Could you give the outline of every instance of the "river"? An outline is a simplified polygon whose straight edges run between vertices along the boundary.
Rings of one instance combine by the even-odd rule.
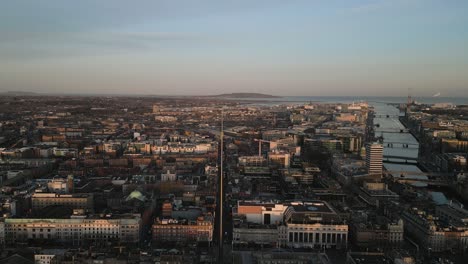
[[[375,136],[383,136],[384,155],[397,156],[411,158],[417,158],[418,156],[419,143],[409,132],[405,132],[405,128],[398,119],[398,116],[404,115],[395,106],[382,103],[370,103],[374,108],[375,115],[378,116],[374,120],[374,125],[379,123],[379,127],[376,127],[375,132]],[[399,164],[384,162],[384,167],[389,171],[420,172],[422,171],[416,165],[408,164]],[[421,179],[427,179],[427,177],[422,175],[411,175],[411,173],[405,173],[405,177]],[[421,187],[427,186],[427,184],[421,182],[413,183],[413,185]],[[408,144],[408,148],[403,148],[402,144]],[[393,143],[393,147],[389,147],[388,143]],[[392,159],[394,161],[400,161],[404,162],[404,160]],[[403,133],[399,132],[403,129]]]

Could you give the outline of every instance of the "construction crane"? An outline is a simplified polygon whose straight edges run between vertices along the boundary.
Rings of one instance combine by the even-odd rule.
[[[271,143],[271,141],[269,141],[261,139],[255,139],[253,140],[259,142],[259,154],[257,155],[262,156],[261,154],[262,152],[262,143]]]

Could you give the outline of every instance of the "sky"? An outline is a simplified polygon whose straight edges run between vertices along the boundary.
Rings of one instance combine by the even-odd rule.
[[[409,88],[414,96],[431,96],[439,92],[444,97],[468,97],[468,4],[466,0],[207,0],[40,0],[0,0],[0,91],[22,91],[46,93],[144,94],[161,95],[205,95],[236,92],[250,92],[289,96],[406,96]]]

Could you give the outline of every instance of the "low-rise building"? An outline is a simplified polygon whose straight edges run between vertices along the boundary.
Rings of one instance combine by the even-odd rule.
[[[280,247],[307,248],[321,248],[328,247],[343,248],[347,246],[348,234],[348,226],[330,205],[324,201],[294,202],[282,204],[272,203],[263,203],[256,201],[250,202],[239,202],[236,214],[237,217],[242,217],[245,219],[241,223],[234,226],[234,242],[251,242],[263,244],[268,243],[273,243],[274,236],[277,235],[276,245]]]
[[[0,221],[0,247],[3,247],[5,244],[5,225],[4,221]]]
[[[65,206],[69,207],[73,209],[84,209],[90,212],[94,211],[94,203],[93,194],[89,194],[85,193],[81,194],[69,194],[47,193],[34,193],[31,198],[32,208],[33,211],[36,211],[48,206],[58,205]]]
[[[456,205],[451,202],[449,204],[445,204],[437,206],[436,209],[436,216],[441,220],[454,225],[464,225],[468,227],[468,210],[464,209],[462,205]]]
[[[80,245],[85,241],[103,241],[127,243],[135,243],[139,242],[141,225],[141,220],[140,216],[134,215],[118,215],[114,216],[110,215],[103,217],[79,215],[74,215],[70,219],[49,219],[25,218],[21,219],[9,218],[4,219],[5,240],[7,244],[14,245],[19,242],[29,242],[50,241],[74,245]]]
[[[271,252],[249,251],[239,251],[233,253],[233,258],[235,261],[235,263],[245,264],[249,263],[272,264],[330,264],[331,262],[328,257],[325,253],[299,252]]]
[[[290,166],[290,162],[291,156],[289,153],[283,152],[269,152],[268,154],[268,158],[270,165],[277,166],[281,168],[289,168]]]
[[[360,188],[359,197],[365,202],[370,205],[374,206],[379,207],[379,202],[390,200],[397,200],[400,196],[388,189],[388,187],[385,183],[377,182],[364,182],[363,187]]]
[[[442,220],[435,216],[429,214],[425,211],[413,208],[402,213],[402,217],[404,221],[405,231],[415,240],[419,243],[421,248],[425,249],[432,252],[439,252],[451,249],[457,249],[466,250],[468,247],[468,229],[466,225],[453,225]]]
[[[324,201],[307,202],[291,203],[293,211],[285,217],[285,225],[279,227],[279,245],[288,247],[299,248],[346,248],[348,239],[348,225],[335,211],[329,204]]]
[[[403,220],[400,219],[396,222],[390,222],[383,224],[370,222],[362,223],[355,223],[351,226],[352,240],[353,244],[359,247],[364,248],[394,248],[399,247],[403,243],[404,225]]]
[[[152,231],[153,241],[162,242],[166,241],[171,242],[185,242],[196,241],[211,242],[213,238],[213,218],[210,214],[209,216],[200,217],[195,221],[184,220],[168,219],[157,219],[155,223],[152,226]]]
[[[237,212],[238,215],[244,215],[246,218],[246,222],[257,224],[269,225],[270,224],[278,224],[283,223],[284,219],[284,215],[287,214],[288,209],[291,210],[287,205],[273,203],[273,202],[247,201],[238,201]]]
[[[234,224],[233,233],[233,244],[244,243],[267,244],[276,246],[278,242],[278,225],[266,225],[250,223],[240,223]]]

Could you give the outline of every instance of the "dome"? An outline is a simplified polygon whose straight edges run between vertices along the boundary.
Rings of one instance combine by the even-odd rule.
[[[131,199],[136,199],[142,201],[143,203],[146,199],[146,198],[140,191],[136,190],[131,193],[130,194],[126,199],[126,201],[133,200]]]

